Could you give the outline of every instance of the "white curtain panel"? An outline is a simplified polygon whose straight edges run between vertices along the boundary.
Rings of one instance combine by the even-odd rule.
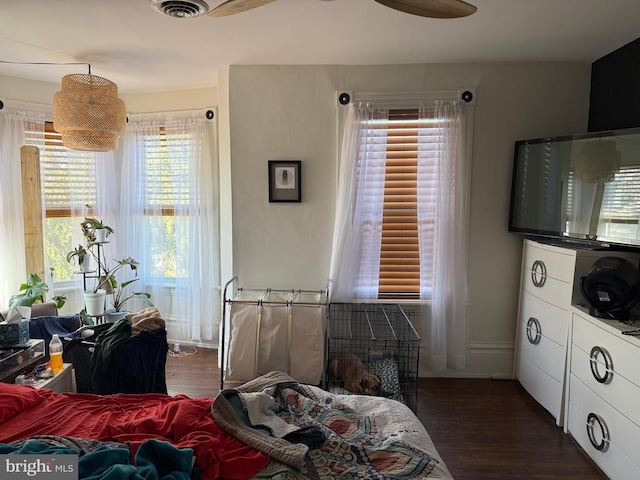
[[[86,172],[88,186],[95,188],[96,196],[96,204],[88,208],[85,195],[81,192],[75,192],[71,190],[72,237],[72,247],[74,248],[78,245],[86,245],[87,241],[82,232],[81,223],[85,216],[90,217],[94,216],[115,230],[115,234],[107,236],[108,245],[105,249],[107,263],[111,265],[111,259],[116,257],[118,250],[118,239],[120,235],[120,227],[118,214],[119,204],[119,178],[117,174],[115,152],[97,152],[75,151],[68,148],[66,154],[70,163],[73,163],[73,157],[85,158],[89,156],[93,158],[94,169]],[[85,284],[82,275],[74,275],[73,286],[75,293],[74,298],[81,299]],[[93,289],[94,284],[90,280],[86,286]],[[95,262],[92,258],[91,269],[97,268]],[[81,302],[76,305],[79,309],[84,308]],[[68,175],[74,175],[71,171],[67,170]],[[53,281],[48,284],[53,286]]]
[[[346,122],[340,157],[338,193],[329,278],[329,292],[332,302],[369,301],[377,299],[378,293],[378,277],[380,262],[380,248],[382,236],[382,221],[388,114],[388,108],[359,104],[350,106]]]
[[[418,179],[418,228],[421,262],[421,278],[420,311],[417,328],[421,335],[421,366],[437,372],[450,368],[461,369],[467,365],[467,309],[468,305],[467,278],[468,174],[470,150],[470,121],[464,108],[452,101],[436,100],[420,108],[420,118],[428,132],[420,132]],[[330,270],[330,298],[332,302],[377,301],[378,292],[383,196],[388,120],[388,108],[366,104],[356,104],[349,107],[340,156],[338,193]]]
[[[215,123],[202,117],[163,122],[130,122],[125,136],[123,157],[120,226],[120,251],[140,261],[139,276],[141,280],[134,284],[138,292],[142,287],[152,295],[151,299],[168,321],[170,336],[175,342],[217,344],[218,329],[221,315],[218,210],[218,184]],[[180,158],[180,171],[173,170],[169,176],[156,165],[148,167],[159,155],[175,156],[177,163]],[[173,230],[163,228],[162,207],[173,208]],[[164,196],[162,188],[170,185],[173,194]]]
[[[418,155],[418,233],[421,259],[433,258],[432,268],[425,268],[425,262],[421,260],[421,312],[419,329],[422,333],[421,352],[422,363],[432,371],[439,372],[449,369],[463,369],[467,363],[467,312],[468,302],[467,279],[468,195],[468,147],[465,110],[462,106],[448,101],[436,101],[434,105],[422,107],[419,114],[421,120],[436,136],[435,142],[429,140],[429,135],[419,134],[420,143]],[[437,180],[435,192],[424,186],[433,181],[434,170]]]
[[[26,265],[24,243],[24,227],[22,205],[22,194],[20,148],[26,143],[26,131],[44,133],[44,114],[30,112],[10,111],[6,107],[0,114],[0,226],[0,252],[4,252],[0,257],[0,306],[4,307],[8,306],[10,296],[18,292],[19,287],[26,279]]]

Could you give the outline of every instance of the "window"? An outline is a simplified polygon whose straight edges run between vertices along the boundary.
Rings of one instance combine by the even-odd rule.
[[[639,233],[638,216],[640,209],[640,190],[638,189],[640,173],[640,167],[632,165],[627,165],[621,167],[615,174],[615,181],[604,183],[604,189],[597,233],[599,237],[608,238],[632,239],[637,238]],[[570,170],[567,189],[567,223],[575,221],[576,211],[576,204],[579,200],[576,193],[576,176],[574,172]],[[567,226],[567,231],[574,231],[575,227]]]
[[[81,214],[81,207],[86,204],[96,205],[95,158],[92,152],[71,151],[62,145],[61,135],[54,130],[52,122],[46,122],[44,135],[27,132],[27,143],[40,147],[40,160],[43,195],[45,251],[49,260],[49,266],[54,269],[54,281],[69,281],[73,279],[74,265],[66,261],[66,253],[73,249],[72,239],[73,229],[78,228],[80,220],[76,215]]]
[[[144,195],[144,215],[148,230],[152,236],[163,241],[150,243],[150,263],[146,266],[149,276],[157,278],[185,278],[188,274],[188,265],[180,253],[188,251],[188,238],[190,204],[193,193],[193,158],[199,158],[199,152],[201,139],[194,141],[193,134],[182,129],[175,130],[167,127],[159,127],[157,133],[144,136],[145,177],[147,185]]]
[[[421,266],[420,245],[418,231],[418,152],[421,151],[421,162],[427,181],[422,183],[420,201],[429,203],[427,209],[434,210],[437,190],[437,169],[435,152],[438,147],[438,141],[433,128],[433,119],[419,119],[418,109],[409,110],[389,110],[387,129],[383,209],[378,294],[378,299],[420,299],[421,277],[432,278],[433,266],[433,255],[425,256]],[[433,252],[434,232],[433,216],[422,223],[423,249],[425,243],[431,246],[429,251]],[[430,281],[426,288],[431,291],[432,286]]]
[[[601,220],[604,224],[605,228],[603,235],[608,237],[629,238],[637,238],[638,232],[638,213],[640,210],[640,192],[638,189],[640,173],[640,167],[636,166],[623,166],[615,175],[615,182],[610,183],[610,189],[605,188],[603,203],[601,214]]]
[[[467,174],[469,151],[467,135],[470,119],[461,105],[452,100],[424,100],[408,101],[405,97],[397,107],[392,100],[378,104],[368,100],[350,106],[345,119],[341,148],[338,198],[330,273],[330,286],[334,301],[404,301],[411,300],[432,301],[439,292],[446,292],[450,283],[459,283],[462,290],[466,283],[466,232],[468,195]]]
[[[121,225],[134,225],[136,228],[124,228],[121,237],[127,253],[140,262],[137,287],[151,294],[153,303],[171,320],[172,337],[182,341],[212,340],[216,335],[220,308],[219,295],[212,294],[213,286],[220,284],[217,202],[217,158],[215,154],[215,114],[211,119],[199,112],[187,111],[164,119],[165,114],[144,115],[130,119],[123,145],[122,183],[119,221]]]
[[[420,288],[420,261],[417,222],[417,178],[418,156],[418,110],[391,110],[389,114],[386,155],[382,233],[378,298],[382,299],[405,298],[419,298]]]

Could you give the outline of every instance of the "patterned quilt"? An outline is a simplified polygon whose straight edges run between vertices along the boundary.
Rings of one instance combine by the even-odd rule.
[[[290,378],[276,374],[275,378],[259,379],[235,390],[227,390],[216,399],[213,406],[213,414],[219,424],[230,433],[250,445],[270,455],[272,461],[254,478],[270,478],[274,480],[320,479],[435,479],[442,480],[451,478],[435,449],[425,429],[409,408],[398,402],[384,398],[352,395],[336,395],[312,386],[298,384]],[[261,401],[268,411],[259,413],[252,404],[254,392],[268,392],[272,402]]]

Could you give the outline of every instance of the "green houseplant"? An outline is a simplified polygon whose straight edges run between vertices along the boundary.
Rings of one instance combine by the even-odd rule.
[[[9,302],[9,307],[22,306],[30,306],[37,302],[44,302],[49,289],[48,285],[37,274],[33,273],[28,275],[26,282],[20,285],[19,293],[11,296]],[[66,295],[59,295],[52,298],[58,308],[61,308],[66,302]]]
[[[112,227],[105,224],[100,220],[94,217],[85,217],[81,223],[81,227],[83,234],[89,243],[94,242],[104,242],[109,235],[115,233]]]
[[[104,298],[108,292],[113,295],[111,303],[113,306],[113,312],[123,312],[124,307],[128,301],[134,298],[140,298],[146,305],[154,306],[149,300],[150,294],[143,292],[133,292],[129,293],[125,290],[128,286],[139,279],[135,278],[119,282],[116,275],[120,270],[128,268],[137,276],[137,270],[139,263],[134,259],[130,257],[125,257],[115,260],[115,266],[110,267],[90,249],[92,255],[103,274],[98,280],[94,289],[90,292],[85,292],[85,303],[87,302],[88,294],[98,295],[103,292],[102,301],[104,306]]]
[[[152,302],[148,299],[152,296],[146,292],[126,292],[126,288],[131,284],[139,280],[139,278],[135,278],[118,283],[114,277],[111,277],[111,284],[113,291],[113,296],[111,302],[113,308],[106,311],[107,317],[113,322],[123,317],[128,311],[124,309],[128,301],[137,298],[141,299],[147,306],[154,306]]]
[[[74,257],[77,257],[77,262],[78,268],[80,272],[85,272],[89,270],[89,261],[90,257],[88,252],[85,247],[79,244],[75,249],[67,253],[66,259],[70,264]]]

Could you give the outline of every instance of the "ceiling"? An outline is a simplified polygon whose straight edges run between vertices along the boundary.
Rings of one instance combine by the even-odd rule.
[[[0,0],[0,60],[19,62],[90,62],[92,73],[116,81],[121,92],[130,93],[210,87],[217,85],[217,69],[224,65],[312,64],[354,65],[445,63],[570,61],[591,62],[640,37],[640,0],[466,0],[478,7],[476,14],[461,19],[429,19],[395,11],[370,0],[281,0],[234,16],[214,18],[204,15],[193,18],[172,18],[152,9],[148,0]],[[63,75],[70,73],[87,73],[87,66],[17,65],[0,63],[0,75],[58,83]],[[223,0],[206,0],[212,9]]]

